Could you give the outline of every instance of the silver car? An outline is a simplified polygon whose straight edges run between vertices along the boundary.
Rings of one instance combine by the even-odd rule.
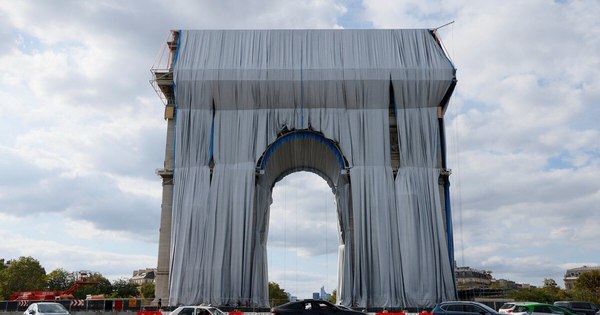
[[[29,305],[29,307],[25,310],[24,315],[69,315],[68,311],[62,304],[53,302],[37,302]]]

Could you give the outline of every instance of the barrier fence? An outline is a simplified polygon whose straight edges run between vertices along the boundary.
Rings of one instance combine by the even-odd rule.
[[[83,311],[110,312],[128,312],[149,311],[147,312],[157,311],[157,307],[153,303],[153,299],[101,299],[83,300],[74,299],[72,300],[59,300],[53,301],[61,304],[68,310],[74,312]],[[0,312],[24,312],[32,302],[50,302],[47,301],[21,300],[23,301],[0,301]],[[162,310],[170,311],[172,309],[168,307],[163,307]]]
[[[59,300],[53,301],[61,304],[70,312],[136,312],[136,315],[162,315],[167,314],[176,308],[171,306],[163,306],[159,311],[153,299],[101,299],[83,300],[74,299],[72,300]],[[0,312],[24,312],[32,302],[50,302],[48,301],[25,300],[27,301],[0,301]],[[225,306],[219,308],[230,315],[243,315],[244,313],[261,314],[270,314],[270,308],[253,308],[251,309]],[[390,311],[378,309],[380,310],[363,310],[364,314],[385,315],[432,315],[430,312],[419,310]]]

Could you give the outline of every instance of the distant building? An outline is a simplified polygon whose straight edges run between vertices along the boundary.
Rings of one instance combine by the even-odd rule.
[[[326,300],[327,302],[331,296],[331,294],[327,293],[324,288],[324,287],[325,286],[321,287],[320,292],[320,299],[322,300]]]
[[[137,286],[141,286],[147,283],[151,283],[155,282],[156,268],[145,268],[147,269],[142,269],[133,271],[133,275],[131,279],[130,278],[130,282],[136,284]]]
[[[298,300],[297,296],[294,296],[287,292],[286,293],[286,294],[288,298],[289,301],[291,302],[296,301]]]
[[[467,266],[468,267],[456,267],[455,272],[456,282],[458,290],[462,289],[483,288],[488,288],[492,282],[492,278],[491,271],[473,269]]]
[[[523,288],[523,285],[519,284],[518,285],[515,281],[504,279],[493,279],[492,282],[491,286],[501,289],[515,290]]]
[[[564,279],[565,289],[567,290],[571,290],[574,288],[574,284],[581,274],[586,272],[593,271],[595,270],[600,271],[600,266],[591,266],[593,267],[585,266],[584,266],[576,268],[568,269],[565,274]]]
[[[8,268],[11,264],[12,263],[16,261],[14,260],[10,260],[10,259],[5,261],[4,259],[0,259],[0,266],[1,264],[4,268]]]
[[[469,300],[483,302],[489,305],[497,308],[497,303],[502,303],[509,300],[509,293],[515,290],[532,287],[530,284],[518,284],[512,280],[500,279],[493,279],[491,271],[474,269],[469,267],[456,267],[455,274],[458,298],[461,300]]]

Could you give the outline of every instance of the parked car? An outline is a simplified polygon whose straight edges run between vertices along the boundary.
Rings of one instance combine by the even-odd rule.
[[[498,312],[502,314],[511,314],[514,309],[516,305],[516,302],[506,302],[508,303],[504,303],[499,309]]]
[[[23,315],[69,315],[68,311],[62,304],[53,302],[37,302],[35,303],[31,303],[28,308],[24,311]]]
[[[435,315],[496,315],[500,314],[493,309],[486,305],[481,303],[469,301],[450,301],[444,302],[438,304],[433,308],[432,313]]]
[[[339,315],[364,315],[364,313],[335,305],[323,300],[317,300],[308,299],[290,302],[289,302],[276,307],[272,308],[271,313],[275,315],[321,315],[329,313]]]
[[[563,307],[555,306],[550,304],[531,302],[527,302],[523,303],[517,303],[517,304],[512,311],[511,315],[546,315],[550,314],[559,315],[576,315],[576,314]]]
[[[516,306],[526,304],[530,304],[535,302],[506,302],[506,303],[502,305],[499,309],[499,313],[504,314],[509,314],[513,312]]]
[[[225,313],[219,309],[215,307],[209,306],[180,306],[171,312],[170,315],[225,315]]]
[[[351,311],[355,311],[353,309],[347,306],[343,305],[336,305],[338,304],[334,305],[338,308]]]
[[[578,315],[594,315],[598,312],[600,312],[600,309],[595,304],[590,302],[576,301],[556,301],[553,305],[564,307],[570,310]]]
[[[555,306],[557,307],[564,311],[566,311],[565,315],[566,314],[571,315],[576,315],[576,313],[575,313],[571,310],[567,308],[560,306]]]

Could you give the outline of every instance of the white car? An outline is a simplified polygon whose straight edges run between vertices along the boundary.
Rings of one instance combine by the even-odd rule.
[[[38,302],[30,304],[23,314],[26,315],[69,315],[68,311],[62,304],[53,302]]]
[[[170,315],[227,315],[219,309],[215,307],[209,306],[180,306],[170,313]]]
[[[508,314],[512,313],[516,305],[516,303],[514,302],[508,302],[504,304],[499,308],[498,312],[504,314]]]
[[[536,303],[534,302],[507,302],[501,306],[498,311],[500,313],[505,314],[509,314],[513,313],[516,307],[520,305],[531,304]]]

